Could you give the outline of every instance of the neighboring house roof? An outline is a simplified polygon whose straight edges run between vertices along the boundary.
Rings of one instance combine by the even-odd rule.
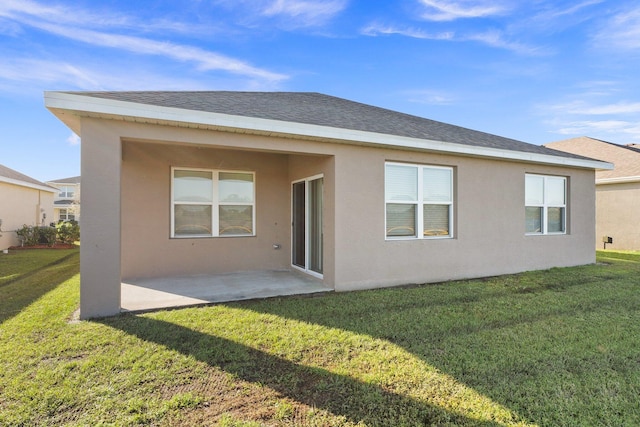
[[[610,166],[581,156],[557,151],[544,147],[436,121],[318,93],[280,92],[239,92],[219,91],[197,92],[45,92],[45,105],[76,133],[80,132],[80,117],[96,117],[152,123],[231,131],[239,131],[257,134],[382,146],[405,149],[424,150],[591,168]]]
[[[80,176],[74,176],[76,177],[63,178],[61,179],[51,180],[47,181],[50,183],[57,184],[80,184],[81,178]]]
[[[58,190],[46,184],[12,169],[0,164],[0,182],[4,182],[7,183],[21,186],[50,192],[57,192]]]
[[[640,149],[636,147],[627,145],[622,145],[584,136],[554,142],[544,145],[554,149],[602,160],[614,164],[614,170],[602,170],[596,172],[596,183],[604,184],[609,183],[640,181]]]

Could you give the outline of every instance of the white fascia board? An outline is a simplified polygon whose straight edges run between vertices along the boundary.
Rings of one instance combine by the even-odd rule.
[[[600,179],[596,179],[595,183],[598,185],[616,184],[627,183],[640,182],[640,176],[631,176],[627,177],[609,178]]]
[[[6,183],[19,186],[33,189],[52,193],[56,193],[58,190],[51,187],[40,185],[19,180],[6,177],[0,176],[0,182]]]
[[[47,108],[69,110],[79,115],[86,114],[101,114],[118,117],[124,120],[138,118],[156,122],[160,125],[164,122],[179,122],[196,127],[209,126],[236,129],[244,131],[293,137],[321,139],[364,145],[438,152],[475,156],[580,168],[609,170],[613,168],[612,164],[594,160],[589,160],[476,146],[370,132],[325,126],[200,111],[113,100],[82,95],[57,92],[45,92],[45,104]]]

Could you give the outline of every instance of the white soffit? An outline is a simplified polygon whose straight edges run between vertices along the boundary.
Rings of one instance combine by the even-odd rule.
[[[589,160],[460,144],[340,128],[292,122],[192,110],[115,100],[62,92],[48,91],[45,94],[45,106],[76,133],[80,135],[79,122],[78,117],[100,117],[125,120],[144,121],[148,123],[167,124],[181,123],[187,127],[200,128],[205,127],[222,128],[250,133],[276,135],[305,139],[319,139],[352,144],[438,152],[556,165],[593,169],[611,170],[614,166],[609,163],[593,160]]]

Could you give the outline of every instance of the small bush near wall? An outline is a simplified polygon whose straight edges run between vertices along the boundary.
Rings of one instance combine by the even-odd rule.
[[[57,241],[66,244],[73,244],[80,239],[80,229],[78,223],[75,221],[70,221],[64,222],[60,221],[55,227],[57,234]]]
[[[39,226],[33,226],[23,225],[20,229],[16,230],[16,233],[22,242],[22,245],[27,246],[47,245],[51,247],[56,243],[57,237],[57,231],[55,227]]]

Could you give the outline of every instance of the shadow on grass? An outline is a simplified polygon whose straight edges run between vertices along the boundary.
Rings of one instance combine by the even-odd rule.
[[[38,299],[75,275],[79,273],[79,250],[73,250],[73,252],[48,264],[18,276],[0,285],[0,325],[19,313],[25,308]]]
[[[405,425],[458,425],[497,426],[502,424],[469,418],[381,388],[343,375],[332,373],[324,369],[300,365],[253,348],[219,337],[203,333],[169,322],[131,315],[124,315],[116,317],[97,320],[102,324],[119,329],[143,340],[156,343],[221,369],[243,380],[262,384],[295,401],[326,410],[335,415],[340,415],[355,423],[361,422],[372,426]]]
[[[597,425],[607,419],[606,411],[619,417],[612,425],[626,418],[621,410],[638,393],[624,383],[624,372],[627,356],[604,350],[606,346],[633,345],[633,339],[609,342],[597,324],[589,325],[586,319],[610,318],[612,313],[620,313],[619,321],[612,324],[612,331],[628,330],[631,338],[637,329],[628,320],[638,309],[636,288],[632,284],[640,271],[637,256],[619,256],[628,264],[622,264],[623,268],[586,266],[581,268],[561,269],[504,277],[485,292],[478,292],[472,287],[462,287],[468,294],[447,290],[445,285],[426,289],[423,293],[417,288],[400,288],[348,294],[332,294],[314,300],[304,298],[232,303],[232,307],[347,331],[383,339],[401,347],[425,362],[529,421],[549,425]],[[621,396],[602,398],[592,389],[605,380],[614,385]],[[581,382],[590,384],[590,388],[566,395],[561,391]],[[592,375],[591,369],[616,373],[616,379]],[[585,410],[584,399],[603,401]],[[522,296],[523,284],[528,291]],[[579,422],[574,418],[580,412]]]

